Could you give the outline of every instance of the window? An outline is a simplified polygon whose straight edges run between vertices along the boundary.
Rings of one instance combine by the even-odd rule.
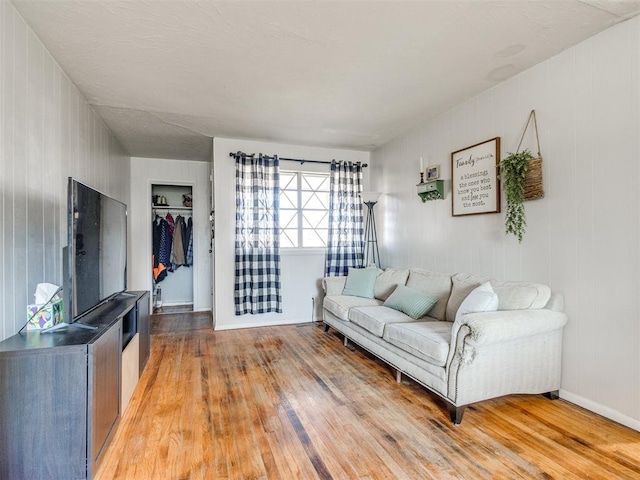
[[[329,173],[317,173],[280,171],[280,244],[281,248],[304,247],[326,247],[328,228],[330,177]]]

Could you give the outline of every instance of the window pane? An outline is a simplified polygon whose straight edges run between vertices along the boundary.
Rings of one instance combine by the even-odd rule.
[[[327,230],[325,229],[317,229],[319,230],[311,229],[303,229],[303,247],[322,247],[326,246],[326,242]]]
[[[280,208],[280,216],[279,220],[280,224],[280,228],[297,228],[297,210],[289,210]]]
[[[323,209],[329,209],[329,192],[310,192],[304,191],[301,193],[302,201],[302,208]]]
[[[298,247],[298,229],[282,229],[280,236],[280,247]]]
[[[330,187],[329,176],[328,174],[306,174],[302,173],[302,190],[312,190],[329,191]]]
[[[328,229],[328,212],[325,210],[316,211],[310,210],[303,210],[303,228],[321,228]]]
[[[296,177],[298,176],[294,173],[284,172],[280,171],[280,180],[279,184],[281,190],[291,190],[289,189],[297,190],[297,182]]]
[[[292,209],[290,208],[296,209],[298,208],[297,201],[297,191],[281,191],[280,198],[280,208],[283,209]]]

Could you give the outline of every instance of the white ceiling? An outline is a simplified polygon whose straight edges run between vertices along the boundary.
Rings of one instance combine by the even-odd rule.
[[[618,1],[599,0],[475,1],[269,1],[153,0],[12,0],[13,4],[132,156],[204,160],[211,159],[211,137],[251,138],[297,144],[371,150],[409,128],[623,20],[640,13],[640,0]]]

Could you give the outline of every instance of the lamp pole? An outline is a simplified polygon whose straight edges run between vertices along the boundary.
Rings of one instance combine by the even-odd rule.
[[[380,259],[375,221],[374,208],[380,195],[380,192],[363,192],[361,195],[363,202],[367,207],[367,215],[365,225],[364,236],[363,253],[361,263],[361,267],[375,266],[380,268]]]

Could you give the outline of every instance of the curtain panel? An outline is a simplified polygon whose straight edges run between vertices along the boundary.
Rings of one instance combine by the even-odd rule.
[[[281,312],[279,230],[279,161],[277,156],[268,157],[261,154],[257,157],[244,155],[240,151],[236,156],[236,224],[235,247],[235,315]]]
[[[364,245],[363,240],[363,219],[362,202],[360,196],[362,189],[362,167],[360,163],[344,162],[338,162],[334,160],[331,164],[330,190],[329,226],[327,242],[326,265],[325,272],[326,276],[340,276],[347,275],[349,267],[360,267]]]

